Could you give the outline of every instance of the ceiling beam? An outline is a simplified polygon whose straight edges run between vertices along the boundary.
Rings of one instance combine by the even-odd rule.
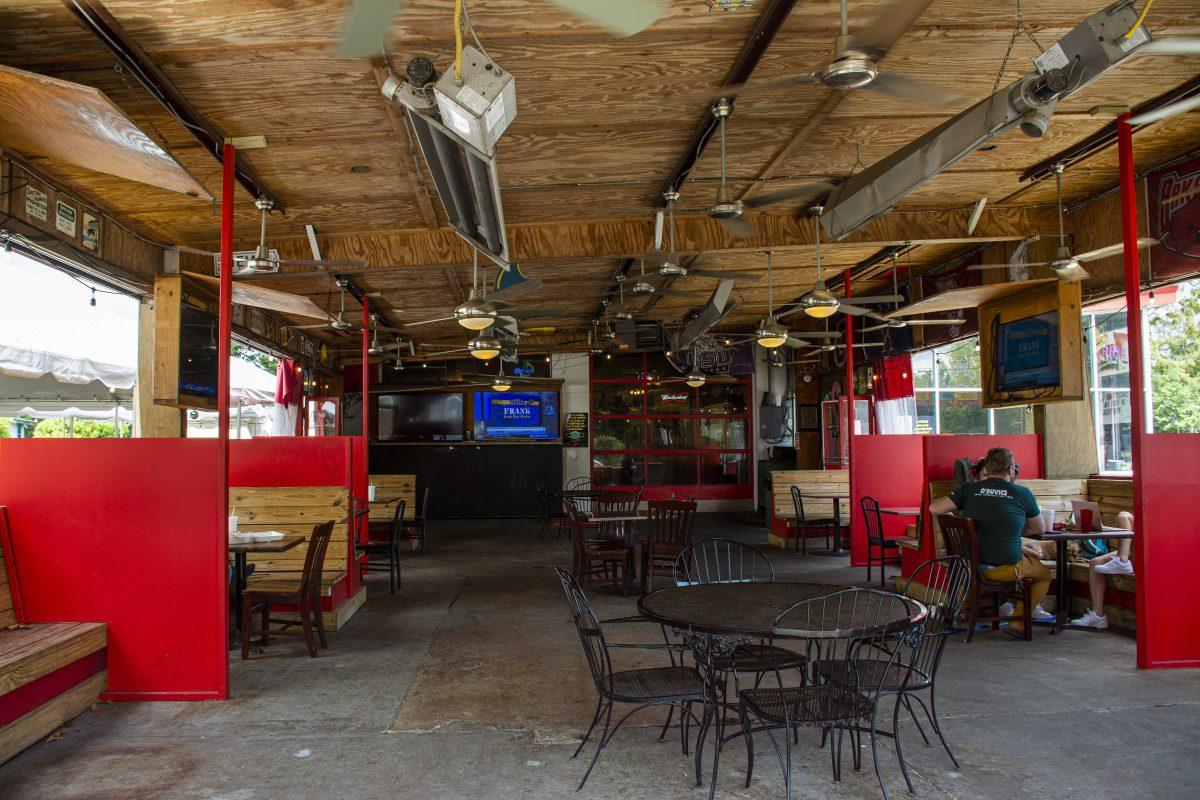
[[[221,161],[225,135],[197,111],[184,97],[174,84],[148,55],[126,32],[99,0],[62,0],[63,5],[92,33],[168,112],[180,120],[184,127],[217,161]],[[275,210],[284,213],[285,208],[280,198],[266,187],[258,174],[240,155],[235,154],[235,179],[254,198],[265,197],[271,201]]]

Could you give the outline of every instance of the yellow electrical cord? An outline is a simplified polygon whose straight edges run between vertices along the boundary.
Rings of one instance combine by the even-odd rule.
[[[454,81],[461,82],[462,78],[461,73],[462,51],[462,29],[461,25],[462,9],[462,0],[455,0],[454,26],[455,40],[455,52]]]
[[[1140,14],[1130,29],[1125,33],[1123,38],[1128,39],[1132,37],[1135,32],[1143,23],[1154,0],[1146,0],[1145,4]]]

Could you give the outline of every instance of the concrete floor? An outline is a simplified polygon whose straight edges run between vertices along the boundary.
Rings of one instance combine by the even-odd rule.
[[[306,658],[299,643],[277,643],[249,662],[232,661],[233,700],[222,703],[109,704],[74,721],[57,740],[40,743],[0,768],[0,799],[9,800],[156,798],[291,799],[570,797],[586,763],[569,757],[594,708],[593,690],[551,566],[569,563],[569,549],[535,542],[537,525],[526,521],[444,521],[432,523],[427,557],[406,556],[402,592],[389,597],[385,579],[371,577],[369,601],[317,660]],[[1138,672],[1131,638],[1076,630],[1051,639],[1041,629],[1031,644],[1002,635],[949,644],[939,680],[939,706],[948,738],[964,768],[956,772],[941,750],[925,749],[911,727],[904,740],[919,796],[957,798],[1200,798],[1200,672]],[[705,798],[708,791],[694,788],[676,737],[658,743],[652,714],[640,726],[624,727],[604,754],[580,798]],[[845,771],[841,784],[831,783],[826,752],[809,736],[797,752],[794,797],[880,798],[868,755],[864,772]],[[782,773],[764,740],[751,789],[743,789],[744,748],[736,742],[723,752],[718,797],[782,798]],[[789,556],[769,550],[781,578],[846,584],[864,580],[864,570],[847,568],[845,559]],[[728,514],[701,516],[701,535],[723,534],[761,545],[766,531]],[[601,617],[633,613],[635,601],[602,590],[591,594]],[[883,766],[892,798],[907,797],[890,745],[884,745]]]

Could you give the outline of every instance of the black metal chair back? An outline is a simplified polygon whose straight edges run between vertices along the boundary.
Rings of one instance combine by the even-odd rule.
[[[918,566],[906,583],[902,594],[926,605],[928,613],[924,621],[914,628],[910,635],[899,640],[902,648],[906,651],[900,659],[911,667],[909,680],[929,680],[935,675],[947,640],[966,603],[971,584],[971,571],[964,559],[956,554],[942,558],[927,560]]]
[[[790,489],[798,529],[802,535],[807,524],[803,500],[803,496],[798,486],[792,485]]]
[[[431,488],[426,485],[422,498],[421,506],[417,518],[420,522],[423,528],[429,514],[431,501]]]
[[[677,585],[692,585],[716,583],[755,582],[774,582],[774,570],[771,561],[758,550],[748,545],[722,538],[712,538],[692,545],[679,554],[674,565],[674,580]]]
[[[406,501],[402,499],[398,500],[389,532],[389,549],[393,551],[398,551],[398,545],[403,531],[404,519],[406,511]]]
[[[697,506],[694,501],[671,500],[650,500],[647,504],[647,512],[646,541],[656,544],[670,545],[684,547],[691,545],[692,530]]]
[[[609,697],[613,694],[612,677],[613,671],[608,649],[600,623],[592,609],[581,586],[567,570],[556,567],[569,607],[572,620],[580,639],[588,666],[597,690],[601,696]]]
[[[566,483],[565,488],[567,491],[578,490],[587,490],[591,488],[591,479],[588,477],[576,477],[571,479]]]
[[[882,544],[884,540],[883,522],[878,501],[870,496],[862,496],[860,503],[864,517],[868,541],[873,544]]]
[[[563,503],[564,511],[570,529],[571,539],[577,554],[583,553],[586,549],[586,539],[583,526],[583,517],[576,503],[571,499],[565,499]]]

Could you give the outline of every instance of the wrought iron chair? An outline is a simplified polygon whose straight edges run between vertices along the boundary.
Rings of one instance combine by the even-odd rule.
[[[971,574],[970,589],[970,611],[966,642],[972,642],[978,622],[990,622],[993,630],[998,630],[1000,621],[1011,621],[1018,618],[1002,615],[1000,610],[1003,600],[1010,598],[1022,601],[1022,613],[1019,619],[1023,624],[1025,640],[1032,641],[1032,606],[1031,599],[1032,579],[1026,578],[1013,581],[996,581],[983,578],[980,562],[977,534],[972,519],[950,515],[939,515],[937,519],[947,553],[961,557],[966,563]],[[985,599],[991,603],[991,612],[984,615],[982,607]]]
[[[370,541],[357,547],[355,553],[356,560],[359,562],[360,580],[367,569],[373,567],[384,567],[388,568],[390,593],[394,594],[400,584],[399,542],[403,531],[406,501],[402,499],[397,502],[396,509],[388,530],[387,539]]]
[[[889,639],[909,634],[911,607],[905,597],[872,589],[850,588],[800,602],[779,614],[773,625],[774,636],[807,640],[806,653],[811,664],[827,663],[826,669],[811,669],[811,680],[787,687],[780,669],[773,670],[777,686],[744,689],[739,692],[739,710],[743,735],[747,744],[747,788],[752,780],[754,760],[753,733],[767,731],[785,774],[785,800],[791,799],[791,750],[801,728],[821,729],[823,746],[829,743],[833,780],[841,781],[843,735],[850,732],[853,769],[861,769],[861,733],[869,733],[873,754],[876,750],[876,712],[884,675],[897,668],[899,647],[888,648]],[[887,795],[876,757],[876,773],[885,800]],[[783,751],[773,731],[782,729]]]
[[[266,645],[269,638],[269,626],[272,621],[286,628],[295,625],[301,626],[310,658],[318,656],[312,628],[317,630],[321,648],[328,648],[321,605],[322,576],[325,554],[333,532],[334,522],[330,521],[314,526],[307,545],[302,571],[298,579],[278,578],[266,578],[250,583],[243,592],[241,613],[242,659],[248,659],[251,617],[255,606],[261,606],[261,644]],[[269,610],[272,603],[298,606],[299,621],[269,618]]]
[[[692,531],[697,505],[694,501],[668,500],[650,500],[647,504],[648,513],[645,536],[642,543],[641,560],[641,577],[646,590],[652,590],[653,575],[668,575],[674,578],[674,563],[680,553],[692,544]]]
[[[426,525],[431,499],[431,488],[426,485],[420,507],[412,521],[406,524],[401,536],[405,540],[418,540],[418,551],[423,557],[426,547]]]
[[[543,507],[543,519],[541,528],[536,541],[541,542],[552,527],[556,529],[556,540],[560,539],[565,525],[565,515],[562,509],[561,498],[560,494],[552,491],[539,482],[534,485]]]
[[[882,518],[878,501],[874,498],[869,496],[863,496],[860,501],[866,527],[868,545],[867,550],[867,582],[870,583],[874,549],[878,547],[879,555],[880,589],[885,588],[885,566],[888,550],[899,552],[899,541],[885,537]]]
[[[574,552],[573,574],[580,583],[586,584],[611,582],[620,589],[623,595],[627,595],[633,567],[633,551],[623,540],[609,539],[589,539],[585,537],[581,516],[574,502],[568,498],[564,503],[565,513],[571,530]]]
[[[675,560],[674,577],[676,585],[693,585],[717,583],[752,582],[774,582],[774,568],[770,559],[754,547],[727,539],[717,537],[698,542],[682,551]]]
[[[580,490],[588,490],[592,488],[591,478],[587,477],[576,477],[567,481],[565,488],[567,491]]]
[[[910,792],[914,791],[903,755],[898,726],[901,705],[907,709],[927,748],[931,744],[912,707],[913,699],[920,704],[933,730],[956,768],[960,765],[945,740],[937,715],[935,700],[935,681],[945,645],[962,610],[970,588],[971,572],[966,562],[958,555],[931,559],[918,566],[906,583],[902,594],[923,603],[927,609],[927,616],[909,635],[884,642],[888,650],[873,658],[865,656],[858,661],[859,673],[879,682],[879,697],[893,695],[897,698],[893,708],[891,731],[875,731],[876,735],[888,736],[895,740],[897,757]],[[815,672],[831,680],[837,680],[848,671],[845,663],[823,660],[812,665]],[[928,691],[928,706],[920,695]],[[872,747],[878,773],[877,750]]]
[[[620,647],[651,649],[662,649],[664,645],[611,644],[607,642],[600,622],[591,608],[581,586],[565,569],[555,568],[562,584],[598,696],[597,706],[589,728],[572,757],[578,757],[603,715],[604,726],[594,754],[576,790],[582,789],[603,750],[623,723],[633,714],[647,707],[666,705],[681,711],[681,718],[692,717],[691,703],[705,703],[704,679],[695,668],[674,664],[670,666],[617,671],[613,669],[609,649]],[[617,703],[633,705],[632,709],[612,725],[613,706]],[[681,735],[686,753],[687,726],[681,724]]]
[[[812,536],[825,536],[827,549],[830,547],[830,540],[833,533],[834,521],[832,517],[819,517],[809,518],[806,514],[803,501],[803,496],[798,486],[792,485],[790,489],[796,521],[795,525],[797,533],[797,548],[802,554],[806,554],[806,540]]]

